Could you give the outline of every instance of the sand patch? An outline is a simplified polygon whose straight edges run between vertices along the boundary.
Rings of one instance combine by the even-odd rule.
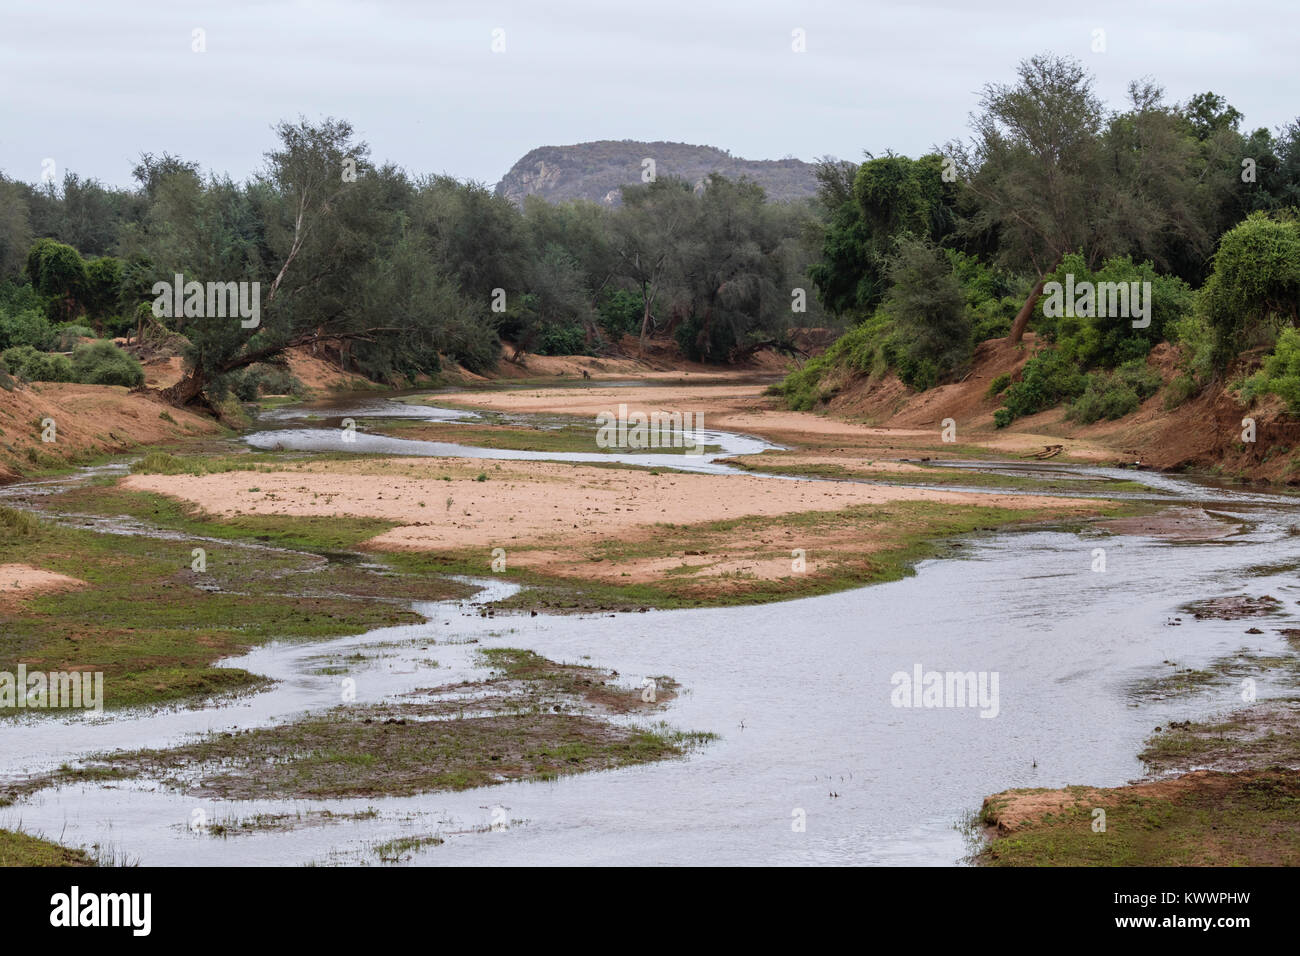
[[[783,481],[751,476],[662,474],[544,462],[481,463],[468,459],[383,459],[364,462],[321,462],[284,472],[231,472],[208,475],[130,475],[122,481],[128,489],[158,493],[185,500],[214,515],[357,516],[397,521],[399,525],[368,542],[378,548],[429,550],[584,542],[619,537],[660,524],[688,524],[754,516],[774,516],[813,511],[834,511],[857,505],[910,501],[1031,509],[1053,506],[1068,510],[1088,507],[1079,500],[1023,495],[993,495],[824,481]],[[482,467],[489,480],[479,481],[469,475]]]
[[[215,516],[262,515],[378,518],[396,525],[365,542],[370,549],[435,553],[488,566],[493,549],[504,548],[510,570],[532,571],[557,583],[650,586],[677,600],[733,600],[750,593],[793,596],[837,582],[838,588],[885,578],[894,573],[890,551],[1017,520],[1096,513],[1097,502],[1029,495],[1006,495],[817,480],[791,481],[753,476],[659,473],[548,462],[484,462],[461,458],[404,459],[316,461],[295,469],[190,475],[132,475],[122,480],[125,488],[177,497]]]
[[[86,586],[86,582],[63,574],[18,563],[0,564],[0,607],[11,606],[23,598],[33,594],[72,590]]]
[[[1113,806],[1121,799],[1132,797],[1151,799],[1177,799],[1180,795],[1202,789],[1216,789],[1225,775],[1214,771],[1199,770],[1173,778],[1113,788],[1077,786],[1054,790],[1010,790],[985,798],[983,814],[985,821],[1003,835],[1018,831],[1050,814],[1058,814],[1080,807],[1092,808]]]

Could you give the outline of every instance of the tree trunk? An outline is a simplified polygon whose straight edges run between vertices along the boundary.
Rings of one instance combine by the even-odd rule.
[[[1020,342],[1036,304],[1042,293],[1045,282],[1045,275],[1039,279],[1015,318],[1010,335],[1011,344],[1016,344]]]
[[[651,299],[646,292],[643,284],[643,299],[644,303],[643,320],[640,332],[639,347],[638,356],[644,356],[645,345],[651,316]]]
[[[182,407],[191,403],[198,399],[207,383],[207,377],[200,368],[195,367],[176,383],[162,391],[161,395],[166,402],[175,406]]]

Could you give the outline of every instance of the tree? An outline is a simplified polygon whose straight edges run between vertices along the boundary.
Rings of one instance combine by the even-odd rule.
[[[778,250],[783,236],[776,208],[767,206],[762,187],[748,180],[732,181],[713,173],[702,195],[694,201],[695,213],[683,238],[677,285],[686,320],[678,327],[678,340],[690,358],[709,361],[725,361],[758,330],[790,325],[790,290],[779,289],[785,278]]]
[[[906,236],[898,241],[896,255],[889,260],[887,271],[889,290],[882,309],[893,324],[900,376],[906,384],[921,389],[931,388],[970,360],[973,349],[971,338],[972,322],[966,306],[965,294],[945,252],[927,240]]]
[[[1192,132],[1197,140],[1204,141],[1221,132],[1226,131],[1236,132],[1243,117],[1241,113],[1229,104],[1224,97],[1211,91],[1195,95],[1190,98],[1183,111],[1191,126]]]
[[[1019,64],[1016,84],[987,84],[978,114],[971,118],[975,135],[969,147],[951,143],[948,148],[962,180],[980,201],[965,229],[973,234],[989,228],[997,233],[1001,261],[1018,268],[1028,263],[1038,280],[1014,321],[1011,339],[1019,342],[1042,289],[1044,278],[1069,251],[1082,251],[1094,263],[1112,249],[1101,222],[1112,178],[1107,172],[1099,135],[1106,115],[1093,89],[1093,80],[1076,60],[1038,55]]]
[[[1148,81],[1129,85],[1129,109],[1110,118],[1100,140],[1105,168],[1110,181],[1105,183],[1104,206],[1095,211],[1098,235],[1108,241],[1093,240],[1088,248],[1097,254],[1087,257],[1093,269],[1103,256],[1127,254],[1138,260],[1147,260],[1188,280],[1197,282],[1213,249],[1214,223],[1209,207],[1219,201],[1206,195],[1221,188],[1221,183],[1210,184],[1196,173],[1202,166],[1196,141],[1185,133],[1185,122],[1176,107],[1165,105],[1162,90]]]
[[[622,190],[623,207],[615,218],[611,239],[619,264],[619,273],[640,290],[644,307],[639,336],[639,351],[643,353],[650,328],[653,305],[676,265],[679,242],[692,218],[693,198],[690,185],[683,180],[672,177],[661,177],[648,184],[628,186]]]
[[[162,393],[168,401],[182,406],[198,400],[205,387],[242,368],[278,356],[290,347],[331,339],[343,341],[397,331],[391,326],[359,318],[356,304],[337,294],[338,288],[368,263],[364,242],[359,241],[348,221],[374,214],[361,197],[367,192],[367,145],[353,141],[353,128],[346,122],[328,118],[319,124],[281,122],[276,128],[281,147],[267,154],[268,169],[256,185],[242,192],[229,183],[217,184],[197,201],[200,208],[227,226],[207,244],[207,263],[229,267],[205,274],[206,281],[251,281],[273,275],[261,303],[261,325],[245,329],[239,320],[209,317],[188,326],[187,374]],[[257,236],[244,220],[260,218],[249,214],[259,207],[266,237]],[[278,263],[274,273],[262,272],[262,251],[268,253],[267,263]]]
[[[26,263],[28,276],[38,293],[47,298],[47,312],[53,321],[67,321],[79,314],[86,293],[87,277],[86,265],[75,248],[51,239],[40,239],[31,246]]]
[[[84,301],[87,312],[94,324],[97,332],[102,332],[104,319],[112,316],[120,307],[124,272],[122,260],[111,257],[101,257],[87,262]]]
[[[939,242],[953,230],[956,193],[952,186],[943,181],[943,158],[933,154],[916,159],[890,154],[884,157],[870,158],[854,171],[851,189],[845,190],[846,166],[833,164],[819,168],[819,202],[831,211],[823,241],[821,260],[808,270],[825,308],[838,315],[849,311],[867,313],[882,301],[887,287],[886,272],[899,238],[908,235]]]
[[[480,183],[458,181],[448,176],[434,176],[417,181],[413,215],[414,226],[425,236],[434,261],[446,272],[454,277],[463,293],[488,305],[498,289],[504,290],[508,299],[523,293],[529,262],[529,251],[519,212],[507,198],[496,196]]]
[[[26,256],[32,244],[32,235],[28,207],[23,187],[0,176],[0,281],[21,272],[25,263]]]
[[[1290,212],[1274,216],[1258,211],[1222,237],[1214,259],[1213,269],[1200,294],[1200,309],[1214,333],[1214,361],[1217,368],[1225,369],[1245,345],[1273,336],[1279,327],[1289,324],[1295,326],[1300,318],[1300,222]]]
[[[132,171],[133,178],[139,183],[146,198],[151,201],[155,199],[163,182],[174,176],[182,176],[188,178],[195,184],[200,184],[202,179],[199,164],[185,161],[165,152],[157,157],[149,153],[142,153],[139,161]]]

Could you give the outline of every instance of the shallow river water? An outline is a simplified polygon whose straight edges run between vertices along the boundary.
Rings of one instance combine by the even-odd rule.
[[[0,810],[0,826],[16,826],[73,845],[98,845],[121,858],[161,865],[375,863],[374,845],[397,837],[439,834],[446,842],[411,855],[416,865],[524,863],[589,864],[955,864],[969,851],[963,827],[986,795],[1011,787],[1121,784],[1143,773],[1135,755],[1154,726],[1242,706],[1238,683],[1226,679],[1195,693],[1161,700],[1143,690],[1149,680],[1245,651],[1268,657],[1288,652],[1277,628],[1300,626],[1299,513],[1288,497],[1203,486],[1178,477],[1144,476],[1161,492],[1241,521],[1240,532],[1220,542],[1188,544],[1131,536],[1043,531],[1000,534],[967,541],[963,558],[923,561],[912,578],[842,593],[763,606],[608,615],[481,618],[472,603],[507,594],[512,586],[493,580],[472,601],[417,605],[429,621],[326,642],[269,644],[228,663],[279,679],[272,690],[216,708],[0,724],[0,778],[45,769],[94,750],[161,745],[192,733],[266,723],[339,703],[339,675],[320,673],[344,660],[363,702],[476,675],[471,655],[478,647],[524,646],[552,659],[613,667],[630,687],[647,675],[671,674],[684,690],[662,715],[675,728],[715,732],[720,738],[683,759],[595,774],[406,798],[220,803],[130,784],[63,787]],[[997,675],[996,716],[982,717],[979,707],[894,707],[892,676],[924,669]],[[190,829],[197,809],[212,823],[266,813],[351,812],[377,810],[373,818],[222,839]],[[1283,601],[1281,614],[1263,621],[1197,621],[1179,608],[1191,601],[1228,594],[1271,595]],[[1260,699],[1291,693],[1262,669],[1256,677]],[[288,448],[292,433],[283,417],[263,435]],[[710,440],[732,455],[746,438],[719,433]],[[1106,549],[1106,572],[1091,570],[1098,547]],[[439,454],[497,453],[457,445]]]

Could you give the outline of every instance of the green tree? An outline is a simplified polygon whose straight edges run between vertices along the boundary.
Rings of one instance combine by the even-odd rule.
[[[1199,307],[1215,335],[1214,362],[1218,369],[1225,369],[1246,345],[1269,342],[1284,325],[1296,325],[1300,312],[1300,223],[1291,212],[1273,215],[1257,211],[1224,235],[1214,256],[1213,270],[1200,292]]]
[[[32,243],[32,235],[27,201],[23,187],[0,176],[0,282],[21,272]]]
[[[84,304],[97,332],[102,332],[104,320],[116,314],[120,307],[124,272],[122,260],[111,257],[101,257],[86,263],[86,280],[84,296]]]
[[[892,155],[868,160],[855,170],[850,198],[844,198],[844,166],[826,165],[820,171],[820,203],[831,212],[822,244],[821,260],[807,270],[826,309],[836,314],[854,311],[865,313],[880,303],[887,291],[887,270],[898,240],[905,235],[938,242],[950,234],[954,226],[955,188],[943,178],[943,158],[933,154],[916,159]]]
[[[896,253],[889,261],[887,268],[889,287],[882,309],[893,325],[893,340],[899,374],[905,383],[919,389],[931,388],[969,362],[973,351],[971,318],[966,305],[966,295],[945,252],[927,240],[907,236],[899,240]]]
[[[997,235],[999,259],[1010,268],[1023,269],[1027,264],[1038,280],[1014,321],[1011,338],[1019,342],[1046,279],[1067,252],[1081,250],[1093,262],[1111,249],[1102,219],[1109,196],[1106,186],[1112,179],[1105,166],[1100,135],[1106,114],[1093,89],[1093,79],[1075,59],[1037,55],[1020,63],[1015,84],[990,84],[985,87],[979,113],[973,117],[974,137],[970,145],[951,144],[948,148],[964,184],[979,200],[965,227],[968,233],[991,232]]]
[[[611,241],[618,263],[619,274],[639,290],[644,305],[639,334],[642,354],[651,328],[652,309],[658,297],[667,297],[667,285],[678,269],[680,255],[679,244],[694,216],[693,194],[690,185],[683,180],[665,176],[647,184],[623,187],[623,207],[613,221]]]
[[[184,326],[189,340],[186,375],[162,393],[171,403],[183,405],[197,401],[206,387],[251,364],[275,358],[288,348],[330,339],[338,343],[401,331],[363,306],[364,299],[347,295],[349,280],[364,273],[370,253],[359,223],[379,213],[372,201],[380,198],[365,144],[354,141],[352,127],[345,121],[328,119],[318,124],[281,122],[277,127],[280,147],[269,153],[266,173],[246,190],[214,181],[205,193],[173,176],[164,183],[178,193],[172,201],[192,204],[198,215],[168,220],[180,233],[162,236],[165,256],[153,256],[158,263],[188,259],[197,281],[271,281],[260,289],[260,325],[246,329],[238,319],[208,317]],[[220,228],[201,229],[204,221]]]
[[[85,263],[75,248],[51,239],[40,239],[33,244],[28,254],[26,266],[28,275],[34,287],[46,300],[47,313],[53,321],[69,321],[80,313],[86,292],[87,272]]]

